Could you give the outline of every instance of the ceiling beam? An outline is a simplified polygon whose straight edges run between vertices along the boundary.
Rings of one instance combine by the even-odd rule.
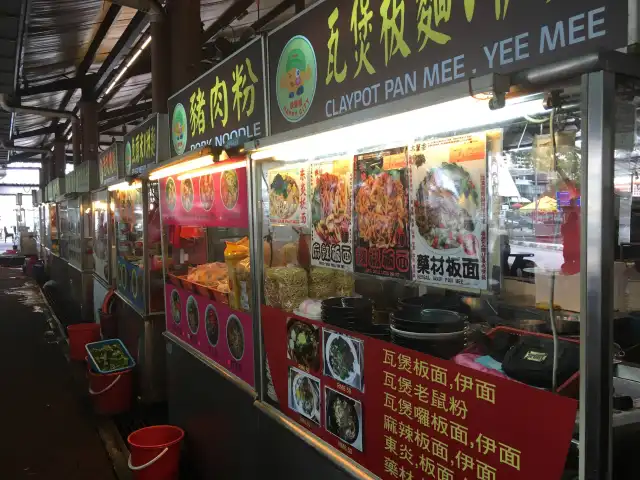
[[[225,28],[252,5],[253,1],[239,0],[228,8],[203,34],[203,48],[205,56],[202,58],[212,58],[215,45],[212,43],[207,44],[206,42]],[[265,26],[279,16],[296,3],[296,0],[284,0],[265,15],[252,24],[250,28],[256,32]],[[140,93],[129,102],[129,105],[134,105],[151,93],[151,82]],[[101,105],[106,105],[110,99],[121,86],[115,86],[110,93],[110,96],[102,99]]]
[[[202,38],[202,42],[205,43],[217,35],[221,31],[228,26],[245,12],[249,8],[255,3],[255,0],[237,0],[223,12],[203,33]]]
[[[36,156],[40,158],[42,157],[42,153],[27,152],[23,152],[21,153],[13,154],[9,157],[8,161],[11,162],[18,161],[22,161],[36,157]]]
[[[128,46],[133,43],[144,27],[148,24],[149,20],[147,16],[141,12],[137,12],[131,20],[129,24],[101,66],[95,78],[95,84],[93,88],[93,96],[98,97],[102,90],[108,86],[111,77],[116,75],[113,71],[118,60],[120,60],[124,54],[123,50]],[[73,95],[74,91],[67,91],[59,108],[65,108]],[[67,129],[70,121],[66,121],[63,131]],[[73,111],[76,113],[80,110],[77,104]],[[56,118],[51,125],[57,124],[58,120]]]
[[[112,3],[109,8],[96,32],[86,53],[82,61],[78,66],[76,73],[76,77],[84,76],[90,67],[94,60],[98,50],[112,25],[116,19],[121,9],[121,6]]]
[[[109,120],[99,125],[99,129],[100,133],[107,131],[119,126],[127,124],[131,122],[143,118],[145,118],[149,115],[142,112],[138,112],[140,113],[135,113],[125,116]]]
[[[112,4],[109,9],[98,30],[94,36],[88,49],[83,59],[76,70],[76,76],[83,76],[91,65],[99,48],[116,18],[121,8],[119,5]],[[58,108],[62,110],[66,108],[76,89],[73,89],[66,92]],[[53,127],[59,123],[59,119],[54,119],[51,124]],[[75,106],[74,113],[77,113],[79,107]],[[67,121],[64,128],[68,126],[70,121]],[[107,58],[111,57],[110,53]],[[127,32],[125,31],[123,35]]]
[[[93,75],[87,75],[81,77],[63,78],[55,81],[27,87],[23,87],[18,90],[18,96],[21,97],[55,92],[73,89],[82,88],[90,83]]]
[[[27,96],[66,90],[73,90],[84,87],[91,84],[91,78],[86,77],[87,72],[94,60],[99,48],[118,15],[121,9],[120,5],[111,4],[97,30],[80,64],[77,66],[74,78],[67,78],[58,80],[44,84],[28,87],[24,87],[18,90],[18,96]]]
[[[135,113],[150,113],[152,107],[151,102],[145,102],[145,103],[119,108],[107,111],[103,111],[99,113],[98,121],[101,122],[109,120],[128,116]]]
[[[13,140],[18,139],[26,138],[43,135],[47,135],[54,134],[58,131],[59,127],[55,126],[47,126],[49,127],[44,127],[26,131],[22,131],[14,134],[12,137]]]
[[[138,11],[131,20],[123,33],[116,43],[108,56],[99,68],[93,90],[94,97],[97,98],[100,94],[110,83],[115,74],[115,70],[136,40],[149,23],[149,18],[145,13]]]
[[[267,25],[281,15],[287,10],[293,6],[297,6],[297,0],[283,0],[264,15],[259,18],[251,27],[256,32],[258,32]]]

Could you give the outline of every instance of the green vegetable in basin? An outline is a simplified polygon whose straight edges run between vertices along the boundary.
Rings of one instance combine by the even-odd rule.
[[[126,368],[129,364],[129,359],[118,344],[111,344],[92,349],[92,354],[93,358],[100,370],[105,371],[111,371]]]

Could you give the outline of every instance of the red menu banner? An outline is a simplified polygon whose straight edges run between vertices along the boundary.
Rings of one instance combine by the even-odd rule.
[[[273,384],[281,411],[383,479],[493,480],[561,479],[575,423],[577,404],[574,400],[481,372],[444,360],[268,307],[261,307],[265,347]]]
[[[254,358],[253,323],[250,314],[233,310],[227,305],[176,287],[170,284],[165,284],[165,296],[166,326],[167,330],[196,349],[219,365],[251,386],[254,387]]]
[[[160,179],[161,212],[164,225],[186,225],[208,227],[248,228],[248,196],[246,167],[242,167],[179,180],[176,176]]]

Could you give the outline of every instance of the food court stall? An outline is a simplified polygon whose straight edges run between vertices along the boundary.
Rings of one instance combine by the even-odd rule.
[[[124,137],[124,175],[119,182],[108,187],[113,199],[115,228],[114,233],[116,259],[115,268],[116,294],[120,301],[116,307],[118,334],[139,364],[138,376],[139,397],[146,403],[161,400],[164,394],[164,347],[162,337],[164,326],[164,308],[160,219],[158,182],[147,180],[146,174],[159,161],[168,158],[167,116],[156,113]]]
[[[244,462],[242,451],[257,421],[254,407],[257,357],[252,290],[253,259],[249,255],[251,209],[249,205],[248,159],[240,148],[248,139],[263,137],[265,130],[263,43],[259,38],[239,50],[169,99],[169,112],[171,116],[171,159],[151,171],[150,178],[160,181],[165,276],[166,330],[169,421],[182,427],[198,446],[190,463],[206,477],[213,475],[228,478],[240,478],[251,470],[252,462]],[[207,100],[196,109],[198,98]]]
[[[124,176],[124,145],[120,142],[115,142],[100,154],[98,161],[98,188],[91,193],[93,217],[93,244],[92,253],[94,266],[93,277],[93,287],[94,313],[97,322],[99,319],[98,309],[102,304],[107,292],[111,289],[116,287],[116,266],[114,224],[114,217],[115,203],[112,194],[108,191],[108,187],[117,183],[120,176]]]
[[[70,232],[68,249],[69,271],[69,281],[72,303],[80,306],[82,321],[89,322],[94,321],[93,282],[94,263],[93,258],[93,220],[91,196],[91,191],[98,186],[98,166],[96,162],[86,161],[75,167],[74,171],[67,175],[73,177],[75,186],[74,193],[68,193],[67,209],[68,223]]]
[[[49,223],[52,234],[57,233],[57,241],[51,240],[52,243],[49,252],[49,274],[50,278],[60,285],[68,285],[68,224],[67,203],[65,199],[66,188],[65,187],[65,176],[51,180],[50,186]],[[54,230],[54,223],[56,226]]]
[[[354,478],[403,478],[577,478],[581,463],[585,478],[637,477],[624,447],[638,439],[638,383],[628,379],[639,369],[616,362],[616,378],[612,379],[613,337],[620,317],[628,317],[625,298],[628,264],[614,260],[613,242],[622,243],[614,222],[628,225],[614,208],[613,173],[632,179],[628,168],[638,141],[638,63],[619,53],[589,55],[626,46],[627,2],[524,2],[520,4],[463,2],[457,10],[420,2],[342,2],[325,0],[268,35],[270,135],[249,145],[251,158],[253,292],[260,332],[259,410]],[[569,197],[556,214],[558,228],[530,229],[516,240],[500,223],[503,170],[512,169],[515,156],[546,176],[545,195]],[[285,477],[324,463],[307,451],[281,471]],[[264,457],[278,460],[280,444],[271,430],[262,442]],[[512,278],[510,266],[522,254],[531,260],[525,276]],[[604,426],[614,431],[614,466],[606,456],[610,439]]]
[[[42,256],[47,274],[50,275],[54,255],[59,255],[59,237],[58,212],[57,205],[52,194],[53,187],[53,182],[50,182],[45,189],[44,203],[41,207],[41,212],[43,229],[42,250]]]

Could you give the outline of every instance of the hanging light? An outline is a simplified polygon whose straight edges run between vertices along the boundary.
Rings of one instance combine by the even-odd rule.
[[[209,147],[202,148],[203,149],[191,152],[181,156],[170,162],[170,164],[156,169],[150,172],[149,177],[152,181],[174,175],[179,175],[188,171],[213,165],[214,161],[213,150]]]

